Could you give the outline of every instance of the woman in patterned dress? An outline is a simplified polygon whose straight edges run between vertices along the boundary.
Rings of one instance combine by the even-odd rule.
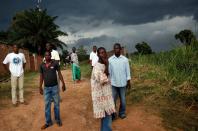
[[[100,118],[101,120],[101,131],[111,131],[112,129],[112,119],[111,114],[114,113],[115,113],[115,105],[113,100],[112,91],[109,79],[108,78],[108,60],[106,51],[104,47],[99,47],[101,48],[98,48],[97,52],[99,59],[95,66],[93,67],[91,79],[91,92],[92,96],[93,108],[94,117],[96,118]]]

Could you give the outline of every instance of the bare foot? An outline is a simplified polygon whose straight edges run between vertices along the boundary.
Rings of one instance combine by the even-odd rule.
[[[75,81],[78,83],[79,83],[82,81],[80,80]]]

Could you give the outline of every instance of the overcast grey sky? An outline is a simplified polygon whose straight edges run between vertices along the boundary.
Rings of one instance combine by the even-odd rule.
[[[58,16],[56,22],[60,27],[61,30],[66,32],[70,35],[67,37],[60,37],[58,38],[67,44],[71,44],[84,45],[89,49],[93,45],[101,46],[105,46],[108,50],[112,49],[112,45],[116,42],[120,42],[124,46],[130,51],[134,51],[136,49],[134,47],[136,43],[144,41],[148,42],[155,51],[167,50],[172,48],[176,46],[178,42],[174,37],[175,33],[177,33],[181,30],[186,29],[190,29],[196,33],[198,30],[198,23],[197,25],[197,29],[194,29],[198,19],[198,0],[99,0],[56,0],[42,0],[42,8],[47,8],[49,14],[54,16]],[[35,8],[37,0],[1,0],[0,5],[0,30],[6,30],[9,25],[13,15],[18,11],[30,8]]]

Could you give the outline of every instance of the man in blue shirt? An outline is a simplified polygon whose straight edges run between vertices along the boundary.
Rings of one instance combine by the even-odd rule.
[[[121,51],[122,49],[120,44],[119,43],[115,43],[117,44],[114,44],[114,55],[109,58],[109,74],[111,82],[113,95],[115,104],[116,104],[117,97],[119,96],[120,101],[119,116],[122,119],[126,118],[126,96],[125,98],[126,91],[126,87],[130,87],[130,81],[131,77],[130,72],[130,68],[128,60],[125,56],[121,55]],[[116,118],[116,114],[114,114],[113,117],[114,120]]]

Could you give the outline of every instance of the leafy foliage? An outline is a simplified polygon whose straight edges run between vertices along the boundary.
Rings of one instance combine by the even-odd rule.
[[[80,61],[87,60],[89,56],[87,55],[87,51],[82,44],[79,48],[78,46],[77,52],[79,60]]]
[[[185,30],[180,31],[179,33],[175,35],[175,38],[180,40],[182,44],[183,43],[185,45],[189,45],[194,41],[192,40],[196,40],[196,38],[192,31],[190,30],[185,29]]]
[[[31,10],[27,10],[20,12],[19,12],[14,16],[9,29],[9,35],[10,43],[15,43],[21,46],[29,49],[30,51],[39,53],[43,53],[45,48],[46,43],[48,42],[52,43],[55,47],[60,47],[62,50],[62,46],[66,45],[62,42],[58,40],[58,36],[64,35],[68,35],[67,34],[59,30],[59,26],[54,23],[54,22],[57,17],[52,17],[48,15],[46,10],[41,11],[37,9],[29,9]]]
[[[143,42],[141,43],[137,43],[135,47],[138,51],[138,53],[143,54],[151,54],[152,53],[152,49],[151,48],[148,44],[149,43]]]
[[[0,31],[0,42],[3,43],[7,43],[8,41],[8,32],[6,31]]]

